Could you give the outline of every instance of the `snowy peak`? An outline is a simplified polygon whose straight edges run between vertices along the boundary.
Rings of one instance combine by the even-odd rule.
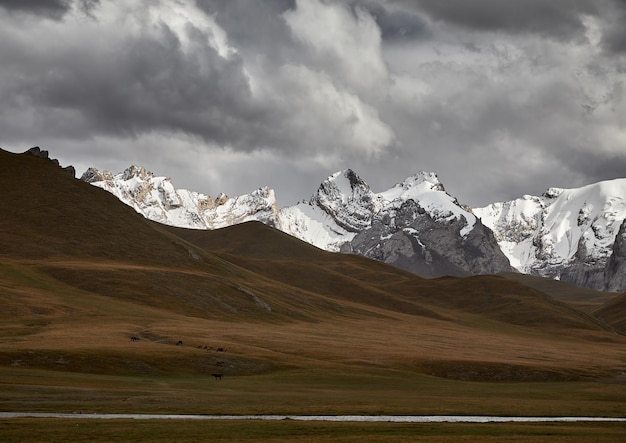
[[[559,195],[565,191],[565,189],[561,188],[553,187],[549,187],[542,195],[542,197],[549,199],[554,199],[558,197]]]
[[[467,224],[461,232],[462,235],[466,235],[473,227],[476,221],[476,218],[468,207],[460,204],[457,199],[448,194],[435,173],[422,171],[409,177],[404,181],[395,185],[387,191],[381,193],[380,196],[385,202],[385,208],[390,209],[396,209],[401,206],[403,202],[411,200],[418,203],[422,209],[435,219],[464,219]]]
[[[278,226],[278,211],[274,191],[266,187],[260,188],[248,194],[231,198],[222,193],[215,198],[203,194],[182,189],[175,189],[170,178],[158,176],[142,167],[134,165],[115,175],[108,171],[100,171],[95,168],[89,168],[80,179],[108,191],[149,219],[174,226],[198,229],[214,229],[252,220],[259,220],[273,226]]]
[[[436,173],[421,171],[411,176],[410,176],[402,182],[395,185],[390,189],[382,194],[386,196],[387,200],[392,200],[402,195],[407,195],[407,192],[414,190],[422,192],[426,190],[439,191],[446,192]]]
[[[99,181],[113,180],[114,177],[113,174],[107,171],[101,171],[96,168],[91,167],[81,176],[81,180],[82,180],[88,183],[101,182]]]
[[[475,208],[474,213],[480,217],[483,223],[493,230],[501,247],[513,265],[522,272],[561,278],[564,268],[576,262],[602,269],[611,254],[616,235],[622,222],[626,217],[626,179],[615,179],[572,189],[550,188],[541,197],[527,196],[509,202],[495,203],[484,208]],[[595,287],[599,283],[587,282]]]
[[[329,216],[342,228],[349,232],[358,232],[370,224],[372,214],[377,211],[375,195],[367,184],[351,169],[346,169],[330,176],[323,182],[310,200],[309,204],[318,207]]]
[[[261,221],[271,226],[275,227],[279,227],[278,215],[279,211],[274,190],[267,187],[263,187],[255,190],[248,194],[229,198],[225,194],[221,194],[213,201],[213,205],[208,205],[202,213],[202,218],[206,225],[210,229],[227,226],[253,220]]]
[[[440,228],[453,220],[457,221],[461,237],[468,234],[474,227],[476,218],[447,193],[435,173],[427,172],[420,172],[395,185],[391,189],[376,194],[353,170],[347,169],[333,174],[326,179],[307,203],[303,203],[281,210],[281,229],[288,233],[323,249],[334,251],[345,250],[357,235],[364,236],[363,232],[368,232],[373,223],[385,220],[385,229],[402,230],[406,228],[408,232],[412,232],[409,226],[418,218],[427,217],[435,223],[433,227]],[[373,235],[378,243],[391,234],[383,229]],[[355,250],[349,246],[346,250]]]
[[[135,165],[131,165],[121,173],[115,175],[108,171],[101,171],[93,167],[89,168],[81,177],[81,180],[91,183],[109,180],[119,180],[128,181],[136,178],[139,181],[146,181],[154,178],[154,174],[143,167]]]
[[[456,275],[499,272],[513,266],[521,272],[562,279],[574,284],[601,289],[622,287],[626,282],[615,277],[626,269],[626,242],[616,243],[616,236],[626,217],[626,179],[611,180],[573,189],[549,188],[540,196],[526,195],[518,199],[473,209],[461,204],[447,192],[435,173],[420,171],[382,192],[376,193],[351,168],[336,172],[323,181],[310,198],[290,207],[279,208],[274,190],[265,187],[231,198],[222,193],[215,197],[175,188],[169,178],[157,176],[142,167],[134,165],[118,174],[90,168],[81,178],[112,193],[149,219],[175,226],[200,229],[214,229],[252,220],[261,221],[322,249],[356,253],[397,265],[422,275]]]
[[[343,203],[347,203],[352,200],[371,193],[370,187],[350,168],[345,170],[336,172],[323,181],[312,199],[326,198],[335,199],[341,199]]]
[[[154,174],[151,172],[140,166],[132,165],[123,172],[121,178],[123,180],[130,180],[134,179],[141,180],[145,180],[154,178]]]
[[[463,275],[507,271],[511,269],[508,261],[499,248],[492,232],[485,228],[467,208],[459,204],[457,200],[448,194],[436,174],[422,171],[376,196],[381,208],[373,215],[371,225],[360,232],[347,244],[342,247],[340,251],[355,253],[379,260],[427,277],[446,275]]]
[[[308,202],[304,201],[293,206],[280,209],[280,229],[287,233],[322,249],[333,251],[338,251],[342,244],[351,240],[355,234],[370,225],[373,214],[378,210],[379,204],[375,195],[367,184],[350,168],[333,174],[323,181]]]

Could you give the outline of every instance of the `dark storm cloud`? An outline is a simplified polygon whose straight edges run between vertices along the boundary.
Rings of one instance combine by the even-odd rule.
[[[432,34],[426,21],[417,14],[405,9],[397,9],[391,8],[386,4],[370,0],[354,0],[353,7],[363,8],[369,12],[375,20],[380,29],[383,40],[388,41],[397,41],[421,39],[429,37]]]
[[[120,134],[135,135],[156,130],[175,131],[194,134],[223,145],[247,146],[253,143],[251,139],[263,139],[262,117],[250,102],[250,88],[244,72],[241,58],[235,54],[224,58],[208,41],[209,37],[204,30],[187,27],[190,48],[185,49],[176,33],[164,23],[160,23],[156,32],[151,35],[128,35],[117,40],[113,37],[105,56],[95,48],[85,45],[71,51],[55,47],[47,60],[24,59],[20,54],[13,54],[16,63],[20,63],[20,75],[12,76],[13,86],[10,92],[14,100],[30,103],[40,115],[39,120],[51,130],[69,136],[75,130],[79,134]],[[240,126],[247,121],[257,121],[257,127],[242,131]],[[5,57],[3,62],[10,65],[12,60]]]
[[[0,130],[4,140],[23,140],[33,136],[33,124],[47,138],[74,140],[107,137],[132,140],[138,146],[138,139],[156,133],[167,136],[195,137],[200,145],[225,148],[238,152],[270,150],[287,156],[327,154],[345,156],[376,152],[392,140],[391,130],[378,119],[376,109],[326,74],[325,53],[311,66],[310,60],[311,48],[296,40],[282,13],[293,10],[292,2],[200,2],[197,9],[189,2],[146,2],[143,8],[134,3],[121,5],[114,2],[103,2],[92,9],[93,15],[85,20],[78,9],[68,12],[63,22],[35,29],[26,36],[20,27],[0,29],[0,99],[5,106],[0,111]],[[341,20],[357,20],[341,15],[342,6],[332,12]],[[341,48],[334,59],[354,61],[354,57],[345,58]],[[323,10],[327,4],[317,3],[311,13]],[[329,30],[345,37],[346,31],[339,28]],[[359,41],[357,36],[350,36],[353,45]],[[31,44],[34,38],[41,43],[36,47]],[[337,73],[346,67],[338,65]]]
[[[12,13],[22,13],[49,18],[55,20],[59,20],[71,9],[73,5],[86,14],[89,15],[99,2],[99,0],[9,0],[0,0],[0,7]]]
[[[609,53],[622,54],[626,54],[626,0],[615,0],[612,4],[612,9],[610,15],[606,19],[607,23],[602,42],[604,47]]]
[[[252,57],[262,55],[274,64],[281,63],[297,55],[297,51],[293,46],[291,34],[282,16],[283,12],[295,9],[295,0],[270,0],[259,2],[244,0],[230,0],[225,2],[218,0],[197,0],[198,7],[210,15],[214,16],[218,24],[227,30],[229,39],[242,53]]]
[[[422,169],[437,172],[450,192],[469,205],[542,192],[548,186],[575,187],[617,174],[624,165],[624,120],[626,99],[622,91],[625,44],[626,0],[266,0],[146,0],[0,1],[0,144],[21,151],[38,144],[67,164],[75,164],[81,172],[91,165],[119,171],[136,162],[158,173],[171,175],[177,186],[209,193],[241,194],[264,184],[275,186],[282,205],[309,196],[322,179],[338,169],[353,168],[378,192]]]
[[[570,150],[567,155],[562,157],[563,163],[571,170],[585,177],[588,184],[608,179],[625,177],[626,165],[626,156],[622,154],[618,154],[591,152],[583,147],[579,147]]]
[[[54,19],[59,19],[71,8],[71,0],[0,0],[0,7],[8,11],[13,12],[26,13],[43,16]]]
[[[568,39],[580,34],[585,29],[581,19],[581,14],[597,14],[597,3],[604,1],[570,0],[475,0],[471,1],[463,0],[412,0],[403,2],[427,14],[434,19],[446,22],[469,29],[487,31],[502,31],[512,33],[536,33],[564,40]]]

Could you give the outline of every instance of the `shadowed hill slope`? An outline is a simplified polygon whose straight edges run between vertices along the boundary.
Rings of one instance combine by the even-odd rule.
[[[4,210],[0,219],[0,256],[16,259],[46,259],[39,266],[57,279],[80,289],[203,315],[200,311],[232,313],[253,312],[261,315],[274,305],[273,313],[298,317],[297,306],[317,305],[323,310],[340,311],[339,301],[439,318],[448,318],[447,310],[460,310],[515,324],[552,327],[558,325],[596,330],[599,325],[580,313],[547,297],[538,291],[503,278],[480,276],[471,278],[426,280],[392,267],[359,256],[328,253],[258,222],[253,222],[214,231],[197,231],[166,227],[146,220],[108,193],[69,176],[50,160],[29,155],[1,152],[0,186],[4,189]]]
[[[585,288],[549,278],[517,273],[502,273],[501,275],[509,279],[520,282],[525,285],[538,290],[552,297],[557,300],[564,302],[584,312],[591,313],[610,301],[615,298],[617,294]]]
[[[148,221],[107,192],[70,177],[49,159],[0,151],[0,186],[3,190],[3,209],[0,215],[0,258],[7,267],[20,268],[26,263],[61,282],[82,290],[198,316],[238,314],[262,315],[268,311],[261,299],[266,296],[275,301],[273,314],[298,317],[305,314],[301,301],[307,299],[307,305],[330,310],[337,309],[336,303],[313,294],[299,293],[256,275],[198,248],[171,234],[155,223]],[[250,283],[254,283],[255,294],[251,293]]]
[[[608,330],[590,316],[521,283],[497,276],[427,280],[365,257],[327,253],[260,223],[246,223],[215,231],[193,231],[163,226],[146,220],[106,192],[69,176],[48,159],[0,151],[0,186],[4,193],[0,218],[0,301],[4,308],[0,314],[0,368],[20,365],[86,372],[129,371],[135,373],[187,370],[201,372],[209,365],[225,364],[230,374],[257,373],[279,367],[357,367],[364,371],[372,367],[487,380],[492,372],[477,369],[498,366],[498,378],[568,377],[571,373],[615,374],[624,360],[624,338]],[[227,358],[217,358],[197,349],[211,339],[234,349]],[[459,376],[459,365],[440,365],[450,361],[471,362],[471,373]],[[176,337],[195,346],[172,350]],[[141,341],[141,348],[129,343],[129,335]]]
[[[593,315],[603,321],[615,328],[624,334],[626,334],[626,293],[619,295],[594,312]]]
[[[2,212],[0,216],[0,256],[24,259],[43,259],[64,258],[98,260],[126,260],[134,263],[172,265],[195,268],[196,263],[186,247],[179,241],[156,231],[155,226],[127,206],[120,203],[113,195],[89,185],[66,174],[51,160],[25,154],[15,154],[0,150],[0,187],[2,191]]]
[[[239,266],[276,280],[289,281],[291,285],[333,297],[376,303],[376,293],[385,293],[387,297],[379,297],[378,302],[382,306],[395,299],[395,308],[402,310],[416,304],[432,313],[440,313],[439,318],[444,318],[452,310],[475,314],[496,320],[518,325],[539,328],[566,328],[603,329],[601,325],[590,316],[521,283],[503,277],[493,276],[477,276],[462,278],[423,279],[405,271],[360,256],[328,253],[258,222],[249,222],[214,231],[201,231],[167,228],[172,232],[198,246],[206,249]]]

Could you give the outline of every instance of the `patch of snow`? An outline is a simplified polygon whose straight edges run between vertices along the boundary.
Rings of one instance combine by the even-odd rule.
[[[492,229],[504,253],[518,270],[528,273],[533,269],[546,264],[553,266],[565,264],[573,260],[579,249],[580,244],[585,246],[587,258],[591,260],[606,260],[609,255],[621,222],[626,218],[626,179],[614,179],[572,189],[550,188],[541,197],[527,196],[508,202],[495,203],[483,208],[477,208],[472,211],[481,219],[483,224]]]

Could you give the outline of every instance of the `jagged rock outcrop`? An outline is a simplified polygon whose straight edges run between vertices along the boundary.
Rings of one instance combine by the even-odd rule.
[[[626,218],[622,223],[616,236],[611,256],[607,264],[604,275],[605,290],[613,292],[622,292],[626,291]]]
[[[559,279],[577,285],[602,290],[606,287],[605,269],[613,251],[613,245],[620,225],[626,216],[626,179],[615,179],[572,189],[549,188],[541,197],[527,196],[509,202],[495,203],[483,208],[476,208],[472,211],[493,231],[501,248],[515,268],[524,273]]]
[[[385,262],[425,277],[433,277],[446,275],[459,276],[474,274],[491,274],[511,270],[508,260],[499,247],[492,232],[477,220],[472,220],[471,228],[465,215],[456,216],[444,213],[434,213],[423,208],[418,201],[410,199],[401,203],[398,207],[394,206],[382,210],[376,215],[370,228],[365,229],[355,236],[353,240],[342,247],[341,252],[351,252]]]
[[[577,286],[592,288],[601,289],[605,286],[604,275],[605,273],[606,259],[595,257],[589,253],[584,238],[580,238],[576,252],[571,260],[551,270],[547,265],[546,276],[551,276],[550,272],[554,273],[553,278],[557,278]]]
[[[326,249],[358,254],[386,262],[424,276],[461,275],[507,271],[511,270],[508,260],[501,252],[491,231],[483,226],[471,213],[454,198],[447,193],[435,173],[421,172],[410,177],[386,191],[377,194],[373,193],[367,184],[350,169],[333,174],[327,179],[309,201],[281,211],[281,227],[287,232]]]
[[[141,167],[132,166],[122,173],[116,174],[91,168],[82,176],[84,180],[109,191],[150,219],[176,226],[201,229],[212,229],[252,220],[259,220],[325,250],[356,253],[387,262],[424,276],[494,273],[514,268],[522,272],[559,279],[581,286],[618,291],[626,291],[624,264],[626,253],[622,240],[616,241],[616,236],[626,215],[626,179],[611,180],[573,189],[550,188],[541,196],[526,196],[512,201],[471,209],[450,196],[434,173],[420,172],[384,192],[376,193],[354,171],[347,169],[330,175],[319,187],[310,199],[279,210],[273,190],[264,187],[247,194],[231,198],[221,193],[216,197],[174,188],[169,178],[158,177]],[[48,155],[35,149],[33,155]]]
[[[335,173],[321,184],[317,191],[308,203],[313,206],[317,206],[331,217],[341,227],[347,231],[357,233],[371,224],[372,215],[377,211],[376,197],[369,187],[353,170],[347,170]]]
[[[48,150],[43,150],[37,146],[31,148],[24,152],[24,154],[33,156],[49,160],[69,175],[76,177],[76,172],[74,167],[70,165],[65,167],[62,167],[57,159],[50,158]]]
[[[110,181],[114,179],[114,175],[107,171],[101,171],[95,168],[91,167],[86,171],[82,174],[81,179],[86,182],[92,184],[97,182]]]
[[[291,207],[281,208],[279,216],[279,228],[285,232],[322,249],[337,252],[341,245],[349,241],[359,232],[370,225],[373,215],[380,209],[381,203],[379,198],[361,178],[349,168],[333,174],[323,181],[317,190],[308,201],[303,201]]]
[[[216,198],[183,189],[175,189],[170,178],[156,176],[145,168],[133,165],[121,173],[115,175],[110,172],[90,168],[82,175],[81,179],[108,191],[149,219],[170,225],[198,229],[214,229],[252,220],[258,220],[275,227],[278,227],[278,210],[274,191],[266,187],[260,188],[251,193],[231,198],[222,193]]]

